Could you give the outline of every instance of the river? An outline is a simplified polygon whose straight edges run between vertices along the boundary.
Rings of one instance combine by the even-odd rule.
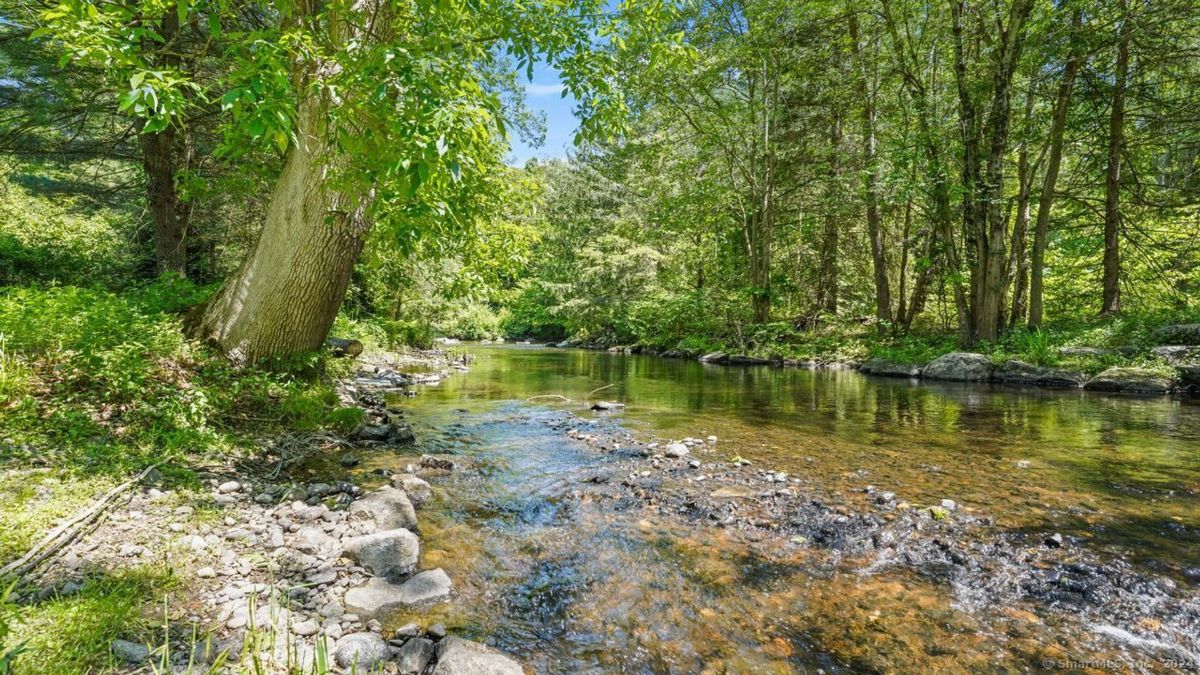
[[[987,515],[990,533],[1027,533],[1034,542],[1057,532],[1086,554],[1127,564],[1139,573],[1162,577],[1173,594],[1193,594],[1200,557],[1200,401],[1174,398],[1140,398],[983,385],[933,384],[865,377],[855,372],[708,365],[690,361],[518,345],[470,346],[473,366],[401,403],[419,438],[415,449],[375,455],[354,471],[369,482],[373,471],[400,470],[419,453],[459,455],[474,468],[431,480],[444,497],[422,511],[423,568],[444,567],[457,585],[453,602],[394,620],[438,621],[513,653],[536,672],[1020,672],[1078,665],[1163,672],[1185,669],[1194,641],[1165,652],[1154,636],[1172,634],[1159,626],[1098,626],[1053,603],[995,603],[903,565],[874,569],[832,558],[826,551],[669,517],[610,486],[593,491],[580,480],[613,460],[563,433],[567,426],[595,427],[614,438],[718,438],[692,453],[705,462],[741,457],[756,467],[788,472],[796,489],[835,497],[852,509],[882,489],[916,506],[953,501],[955,513]],[[627,404],[615,414],[594,413],[582,401],[588,396]]]

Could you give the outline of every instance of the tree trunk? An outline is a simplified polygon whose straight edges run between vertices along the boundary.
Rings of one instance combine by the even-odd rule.
[[[1049,140],[1050,144],[1045,174],[1040,195],[1030,265],[1029,326],[1036,328],[1041,326],[1043,319],[1044,258],[1048,240],[1049,220],[1062,158],[1064,132],[1074,84],[1080,61],[1078,50],[1073,46],[1065,65],[1056,100]],[[1081,14],[1077,11],[1073,20],[1072,39],[1081,25]]]
[[[841,120],[836,114],[830,126],[829,187],[830,199],[827,204],[821,250],[820,277],[818,292],[820,309],[825,313],[836,315],[838,310],[838,294],[839,212],[833,205],[837,203],[840,173]]]
[[[1124,149],[1125,93],[1128,71],[1129,49],[1128,31],[1122,25],[1114,74],[1114,87],[1109,125],[1108,155],[1105,188],[1104,248],[1103,261],[1103,284],[1101,314],[1114,314],[1120,312],[1120,225],[1121,221],[1120,204],[1121,166]]]
[[[272,192],[263,232],[241,269],[193,316],[192,331],[195,336],[216,343],[234,363],[244,364],[268,357],[292,355],[322,346],[346,292],[353,266],[362,248],[369,227],[360,207],[325,186],[320,123],[324,116],[315,100],[302,106],[296,144],[289,150],[284,169]]]
[[[998,339],[1005,287],[1005,271],[1007,236],[1007,218],[1003,209],[1004,171],[1011,116],[1011,85],[1022,48],[1024,23],[1032,8],[1032,0],[1014,0],[1001,36],[1001,48],[993,73],[992,99],[987,122],[988,154],[984,176],[982,205],[977,202],[972,206],[976,220],[982,215],[982,229],[976,264],[972,277],[975,281],[976,303],[973,307],[974,328],[972,334],[975,339],[992,342]]]
[[[862,104],[861,132],[863,139],[863,176],[868,236],[870,240],[873,267],[877,328],[881,335],[887,330],[887,324],[892,323],[891,297],[886,259],[883,227],[879,208],[877,142],[875,130],[876,112],[873,95],[870,90],[865,61],[861,52],[857,15],[852,13],[849,18],[849,29],[853,51],[858,62],[858,74],[856,80],[856,89]]]
[[[1030,194],[1032,182],[1032,170],[1030,166],[1028,143],[1023,141],[1018,160],[1018,190],[1016,210],[1016,219],[1013,230],[1009,266],[1009,284],[1012,288],[1012,298],[1008,326],[1014,327],[1024,320],[1027,306],[1026,299],[1027,295],[1028,261],[1026,254],[1026,247],[1028,228],[1030,221]],[[1027,111],[1032,108],[1032,87]]]
[[[159,273],[173,273],[186,277],[187,251],[187,211],[178,196],[175,184],[176,165],[176,132],[172,127],[160,132],[143,133],[139,136],[143,166],[146,176],[146,189],[148,208],[151,218],[156,265]]]

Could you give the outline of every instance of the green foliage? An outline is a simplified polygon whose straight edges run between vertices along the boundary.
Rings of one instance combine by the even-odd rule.
[[[467,340],[489,340],[501,337],[503,318],[487,304],[475,302],[458,302],[449,304],[445,317],[434,326],[438,335]]]
[[[15,667],[17,658],[25,651],[25,643],[13,641],[9,638],[17,628],[20,622],[20,608],[11,602],[10,598],[17,582],[14,581],[0,591],[0,675],[11,675],[16,672]]]
[[[89,471],[127,471],[170,456],[179,459],[231,452],[246,444],[241,435],[276,426],[312,429],[328,426],[344,428],[355,414],[341,409],[327,379],[325,358],[314,353],[254,368],[235,369],[219,356],[182,337],[180,311],[208,292],[172,276],[124,294],[68,286],[11,288],[0,291],[0,393],[5,415],[0,416],[0,435],[11,440],[0,447],[0,457],[8,461],[34,461]]]

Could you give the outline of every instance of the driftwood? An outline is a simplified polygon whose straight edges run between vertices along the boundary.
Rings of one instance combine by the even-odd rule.
[[[99,517],[115,498],[143,479],[153,470],[163,463],[159,462],[145,469],[133,478],[115,487],[89,506],[55,528],[21,557],[0,569],[0,579],[23,576],[35,568],[57,551],[74,541],[84,529]]]
[[[331,337],[326,340],[326,343],[330,348],[332,355],[336,357],[357,357],[362,353],[364,348],[362,343],[359,340]]]

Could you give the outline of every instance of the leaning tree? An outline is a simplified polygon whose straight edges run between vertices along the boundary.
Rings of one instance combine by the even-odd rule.
[[[109,80],[127,85],[121,108],[153,130],[183,124],[188,105],[219,101],[223,125],[222,159],[233,163],[246,151],[273,145],[282,155],[282,169],[273,186],[260,237],[240,268],[188,321],[193,335],[217,343],[236,363],[316,349],[325,340],[348,286],[352,270],[371,228],[388,228],[411,237],[420,223],[465,224],[472,196],[503,163],[496,141],[507,132],[502,85],[516,68],[531,74],[534,61],[544,60],[559,68],[566,90],[579,100],[580,138],[595,139],[617,130],[625,112],[612,57],[634,45],[654,44],[671,18],[668,4],[659,0],[626,0],[613,8],[603,0],[310,0],[238,3],[227,0],[155,0],[137,3],[67,0],[43,13],[38,38],[52,41],[69,60],[104,68]],[[201,84],[168,62],[139,58],[147,45],[168,39],[168,26],[196,22],[197,15],[213,41],[223,43],[221,77]]]

